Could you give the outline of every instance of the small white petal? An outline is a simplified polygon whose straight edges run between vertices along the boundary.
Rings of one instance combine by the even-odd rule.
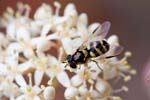
[[[75,51],[76,51],[78,47],[80,47],[82,45],[83,41],[81,38],[78,38],[73,40],[72,39],[71,44],[74,52]]]
[[[119,45],[119,40],[117,36],[115,35],[110,36],[107,40],[107,42],[111,45]]]
[[[80,38],[72,40],[69,38],[63,38],[61,39],[62,43],[64,49],[67,54],[72,54],[76,51],[79,46],[81,46],[81,45],[83,42],[84,41]]]
[[[31,39],[31,44],[35,47],[40,39],[39,37],[36,37]]]
[[[7,66],[4,64],[0,64],[0,75],[4,75],[8,74],[7,71]]]
[[[99,98],[99,93],[95,90],[94,89],[91,93],[91,97],[94,98]]]
[[[55,17],[54,20],[54,24],[58,25],[65,22],[66,20],[67,22],[67,17]]]
[[[26,87],[27,85],[27,84],[23,76],[21,75],[17,75],[15,78],[16,83],[20,86],[22,87]]]
[[[32,87],[33,91],[35,94],[39,94],[42,90],[40,87],[35,85],[35,86]]]
[[[13,39],[14,40],[16,36],[15,32],[16,34],[16,29],[15,22],[11,22],[13,23],[9,23],[6,29],[7,36],[9,39]]]
[[[47,72],[46,73],[50,79],[53,79],[55,77],[55,73],[49,69],[45,71]]]
[[[18,43],[16,42],[12,42],[14,43],[10,43],[7,49],[7,54],[10,55],[8,54],[12,55],[16,53],[19,53],[23,51],[24,50],[22,46]]]
[[[90,75],[91,79],[96,80],[101,71],[101,70],[97,65],[95,62],[90,62],[91,63],[88,63],[89,68],[90,66]],[[94,72],[92,72],[93,69]],[[100,65],[100,67],[101,67],[101,66]]]
[[[64,95],[67,100],[74,100],[75,96],[79,95],[78,94],[78,92],[77,88],[73,87],[68,87],[65,91]]]
[[[49,24],[45,24],[47,25],[44,25],[41,32],[41,36],[46,36],[51,29],[51,25]]]
[[[56,57],[52,56],[50,56],[49,59],[49,63],[53,66],[58,64],[58,61]]]
[[[68,74],[66,72],[62,71],[63,72],[58,73],[56,77],[57,79],[60,83],[62,85],[65,87],[69,87],[70,86],[70,82]]]
[[[52,13],[53,13],[52,10],[51,6],[43,3],[37,10],[35,13],[34,18],[37,19],[45,19],[51,17]]]
[[[36,96],[35,95],[34,100],[41,100],[40,97]]]
[[[76,87],[82,84],[83,82],[83,80],[80,75],[76,74],[78,75],[74,75],[71,80],[71,84]]]
[[[100,91],[100,96],[103,97],[110,95],[112,91],[111,87],[109,83],[102,79],[98,79],[96,83],[95,87],[98,91],[99,93]]]
[[[45,39],[41,39],[38,44],[37,46],[37,50],[40,51],[47,51],[51,46],[51,45],[50,41],[49,41]]]
[[[73,3],[69,3],[66,7],[64,11],[64,17],[68,18],[67,19],[66,24],[66,28],[69,28],[67,29],[71,28],[71,27],[76,25],[78,16],[76,15],[78,15],[75,5]]]
[[[43,93],[43,96],[45,100],[54,100],[55,96],[55,88],[51,86],[47,86],[49,87],[46,87]]]
[[[77,29],[80,33],[81,37],[85,37],[83,36],[88,33],[87,25],[88,23],[87,15],[84,13],[80,14],[80,15],[77,22]]]
[[[33,38],[32,40],[32,44],[36,47],[38,52],[41,51],[42,51],[42,52],[47,50],[50,49],[51,46],[51,42],[50,41],[45,38],[47,37],[40,37],[36,38]]]
[[[14,96],[12,96],[11,95],[10,100],[15,100]]]
[[[5,33],[0,32],[0,41],[1,39],[0,46],[2,46],[7,47],[9,43],[9,42],[5,35],[3,34]]]
[[[16,100],[28,100],[27,96],[25,95],[21,95],[17,97]]]
[[[76,16],[77,15],[77,11],[75,5],[73,3],[69,3],[65,8],[64,13],[65,16]]]
[[[88,93],[88,89],[84,86],[80,86],[78,90],[79,90],[80,95],[86,95],[84,94]]]
[[[71,40],[67,38],[63,38],[65,39],[62,39],[62,44],[67,54],[71,54],[71,46],[70,48],[71,44],[70,46]]]
[[[31,35],[32,36],[36,36],[40,35],[40,33],[41,29],[39,23],[38,25],[37,21],[34,21],[30,23],[31,27],[30,25],[31,29],[30,27]]]
[[[20,94],[18,86],[14,83],[11,82],[13,81],[10,81],[6,79],[7,80],[3,80],[3,82],[1,79],[0,90],[2,91],[0,95],[2,94],[8,97],[13,96],[18,96]]]
[[[104,79],[106,80],[115,78],[118,74],[118,72],[116,68],[114,67],[109,66],[105,66],[104,71]]]
[[[9,56],[5,59],[5,63],[9,66],[16,67],[18,64],[18,54],[13,54],[15,55]]]
[[[86,13],[81,13],[78,19],[78,22],[84,24],[86,26],[88,23],[88,17]]]
[[[44,75],[44,71],[36,70],[34,74],[35,84],[35,85],[39,86],[42,81],[43,75]]]
[[[23,63],[22,63],[18,65],[18,70],[19,68],[21,72],[27,71],[29,69],[34,67],[35,65],[34,66],[33,62],[28,61]]]
[[[59,39],[59,37],[57,33],[54,33],[49,35],[45,38],[48,40],[57,39]]]
[[[24,27],[19,27],[21,28],[17,29],[16,33],[16,37],[18,41],[28,41],[30,38],[30,34],[28,30]]]
[[[28,48],[26,50],[25,49],[23,53],[26,58],[34,58],[35,56],[35,54],[33,50],[34,49]]]

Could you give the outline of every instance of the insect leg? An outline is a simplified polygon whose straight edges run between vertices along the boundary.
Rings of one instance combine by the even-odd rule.
[[[110,56],[104,57],[107,59],[112,58],[117,56],[119,55],[112,55],[114,56]]]
[[[99,25],[93,30],[92,34],[93,34],[98,30],[100,26]]]
[[[121,54],[120,53],[110,56],[106,56],[105,58],[107,59],[115,57]]]
[[[67,63],[65,66],[65,69],[68,65]]]
[[[63,63],[68,63],[65,61],[61,62]],[[66,64],[65,67],[65,69],[68,65],[69,64]]]
[[[66,63],[66,61],[61,62],[64,63]]]
[[[93,60],[91,61],[95,62],[99,69],[100,69],[102,73],[103,75],[103,70],[99,65],[97,61]]]

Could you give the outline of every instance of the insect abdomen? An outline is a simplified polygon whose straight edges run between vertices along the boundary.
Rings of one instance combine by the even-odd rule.
[[[104,40],[100,40],[102,41],[97,41],[90,44],[89,52],[89,56],[92,57],[97,57],[105,53],[109,50],[109,44]]]

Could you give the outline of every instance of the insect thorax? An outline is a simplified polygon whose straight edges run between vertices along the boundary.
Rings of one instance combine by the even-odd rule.
[[[80,50],[76,51],[74,55],[73,56],[73,60],[78,64],[80,64],[81,62],[81,64],[86,62],[88,54],[88,53],[87,49],[82,49],[84,50]]]

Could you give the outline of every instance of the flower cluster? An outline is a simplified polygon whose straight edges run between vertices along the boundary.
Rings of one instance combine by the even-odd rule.
[[[29,17],[30,11],[30,6],[22,3],[18,3],[17,7],[19,8],[15,12],[12,8],[8,7],[0,19],[0,27],[5,28],[6,32],[1,32],[0,35],[0,99],[8,98],[10,100],[55,100],[58,85],[59,85],[65,88],[64,94],[64,98],[68,100],[122,100],[120,96],[116,96],[116,93],[123,91],[128,91],[127,87],[123,85],[118,89],[113,89],[111,82],[118,82],[118,79],[122,79],[125,81],[131,80],[131,75],[137,72],[128,64],[127,59],[132,54],[129,52],[125,52],[124,58],[120,59],[114,57],[110,59],[106,59],[105,56],[101,56],[99,61],[97,61],[99,66],[101,66],[102,72],[94,62],[88,62],[84,64],[78,65],[81,67],[74,70],[69,67],[65,68],[65,64],[63,62],[68,54],[73,54],[82,43],[87,39],[88,33],[91,33],[97,26],[101,27],[100,30],[103,30],[102,24],[97,22],[90,25],[88,25],[88,17],[86,13],[78,13],[74,4],[70,3],[65,7],[63,16],[58,13],[62,5],[58,2],[54,2],[55,12],[50,5],[46,4],[42,4],[36,11],[32,19]],[[111,35],[107,40],[110,46],[115,46],[106,55],[114,55],[116,50],[119,45],[119,41],[117,35]],[[71,72],[73,75],[68,74]]]

